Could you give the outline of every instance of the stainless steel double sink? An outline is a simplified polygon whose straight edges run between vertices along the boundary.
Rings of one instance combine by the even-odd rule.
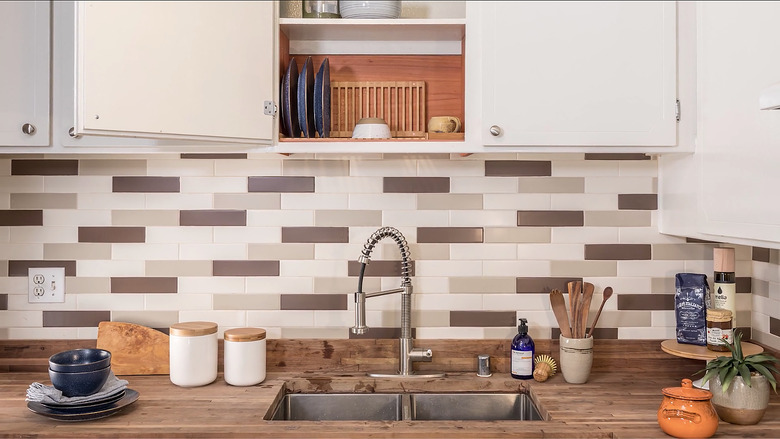
[[[272,420],[285,421],[297,420],[316,421],[343,421],[354,420],[371,421],[476,420],[483,421],[506,420],[544,420],[529,395],[522,393],[327,393],[323,394],[291,393],[283,396],[273,411]]]

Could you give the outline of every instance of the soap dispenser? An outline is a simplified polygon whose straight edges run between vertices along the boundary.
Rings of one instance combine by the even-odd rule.
[[[517,379],[533,379],[534,361],[535,347],[533,339],[528,334],[527,318],[519,318],[520,324],[518,327],[518,333],[514,338],[511,345],[511,376]]]

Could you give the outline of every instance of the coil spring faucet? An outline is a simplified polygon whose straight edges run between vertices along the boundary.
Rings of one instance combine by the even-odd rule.
[[[353,334],[365,334],[370,329],[366,326],[365,317],[365,303],[367,298],[397,293],[401,293],[401,332],[399,340],[399,369],[394,373],[369,373],[368,375],[374,377],[423,377],[428,378],[443,377],[444,373],[439,372],[427,373],[415,373],[412,369],[412,361],[423,361],[430,362],[432,358],[432,349],[414,348],[411,333],[411,302],[412,286],[410,277],[411,257],[407,241],[400,231],[392,227],[381,227],[370,236],[365,244],[358,261],[361,265],[358,282],[358,290],[354,293],[355,307],[355,326],[351,328]],[[398,245],[401,255],[401,272],[402,280],[399,288],[369,293],[363,292],[363,279],[366,266],[370,261],[370,255],[376,245],[384,238],[390,238]]]

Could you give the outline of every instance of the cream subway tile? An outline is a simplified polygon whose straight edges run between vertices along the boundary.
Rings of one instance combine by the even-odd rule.
[[[249,210],[247,213],[247,226],[254,227],[270,227],[293,226],[314,226],[314,212],[311,210]]]
[[[258,210],[275,210],[281,208],[281,195],[278,193],[216,193],[214,196],[214,208],[219,209]]]
[[[487,243],[551,243],[551,228],[539,227],[486,227],[484,230],[484,241]]]
[[[584,252],[584,245],[580,244],[524,244],[517,244],[517,259],[526,260],[524,259],[533,260],[578,260],[583,258]]]
[[[107,194],[100,193],[96,194],[77,194],[78,209],[83,210],[102,210],[125,209],[133,209],[138,210],[146,208],[146,194],[140,193],[113,193]]]
[[[105,276],[110,277],[137,276],[145,276],[144,272],[145,262],[138,260],[116,261],[111,260],[107,261],[101,260],[80,260],[76,262],[78,276],[97,277]]]
[[[571,160],[555,160],[552,164],[552,176],[557,177],[578,177],[582,176],[586,177],[593,176],[615,176],[619,175],[619,161],[593,161]]]
[[[211,160],[201,160],[161,159],[152,159],[147,161],[147,175],[154,176],[215,176],[214,167],[215,161]]]
[[[367,317],[373,325],[383,325],[385,324],[373,316],[379,315],[381,316],[383,312],[394,311],[400,309],[400,296],[395,294],[393,295],[378,296],[367,301],[366,305]],[[349,311],[354,311],[355,304],[351,292],[348,296],[347,306]],[[395,321],[397,326],[397,319],[387,323],[390,324]],[[397,288],[399,283],[396,283],[393,288]]]
[[[156,294],[144,295],[145,303],[145,310],[156,311],[174,311],[197,310],[212,310],[212,294],[182,294],[182,291],[176,294]]]
[[[32,311],[8,310],[0,310],[0,327],[9,328],[18,327],[31,328],[38,328],[43,326],[43,322],[42,311],[38,310]]]
[[[314,325],[320,327],[331,327],[348,328],[354,325],[354,312],[348,311],[322,310],[314,310]]]
[[[353,176],[417,176],[416,160],[352,160],[350,163],[350,175]]]
[[[423,261],[417,260],[415,263],[416,277],[423,277],[452,276],[482,276],[482,266],[481,262],[467,261]]]
[[[450,192],[454,194],[456,193],[465,194],[513,194],[517,193],[518,186],[517,181],[517,177],[456,177],[450,178]]]
[[[618,339],[630,339],[634,340],[643,339],[651,340],[666,339],[674,339],[676,336],[676,328],[672,327],[663,327],[659,328],[618,328]]]
[[[449,211],[450,220],[449,225],[456,227],[470,226],[499,227],[508,227],[517,225],[517,212],[514,210],[480,210],[478,211]]]
[[[0,177],[0,188],[3,188],[3,191],[9,193],[44,193],[44,176],[10,176],[8,177]]]
[[[178,259],[179,248],[177,244],[160,244],[138,243],[111,243],[112,260],[141,260],[145,261],[152,255],[159,260],[174,260]]]
[[[330,194],[381,193],[383,189],[383,179],[380,175],[375,177],[317,177],[315,180],[315,192],[322,194]]]
[[[650,177],[602,177],[590,176],[585,179],[585,193],[601,193],[605,194],[632,193],[649,193],[655,191],[655,185],[654,178]]]
[[[552,193],[585,193],[585,182],[584,178],[578,177],[520,177],[518,180],[518,193],[539,193],[543,194]]]
[[[213,299],[213,306],[214,310],[280,310],[280,295],[276,294],[254,294],[250,295],[244,294],[214,294]]]
[[[484,339],[484,328],[456,327],[430,328],[416,328],[416,339]]]
[[[551,194],[551,208],[555,210],[617,210],[618,206],[618,198],[616,194]]]
[[[154,328],[168,328],[173,324],[179,322],[178,311],[112,311],[111,316],[113,321],[126,322]]]
[[[780,283],[780,265],[769,264],[765,263],[760,264],[756,262],[753,266],[753,277],[766,281],[773,283]],[[774,289],[770,288],[770,293]],[[771,293],[769,297],[772,297]]]
[[[552,229],[552,233],[551,242],[558,244],[577,243],[600,244],[605,244],[618,242],[619,236],[619,229],[616,227],[589,227],[556,227]]]
[[[139,294],[87,294],[83,295],[77,295],[77,310],[102,310],[109,309],[113,311],[139,311],[144,309],[145,302],[143,295]]]
[[[313,293],[313,282],[311,277],[246,277],[246,293],[251,294],[302,294]]]
[[[192,260],[188,261],[174,260],[146,260],[145,271],[145,276],[162,277],[193,276],[212,276],[212,261],[206,260]]]
[[[349,194],[329,194],[307,193],[281,193],[281,205],[282,209],[290,210],[301,209],[309,210],[324,209],[347,209],[349,205]]]
[[[180,193],[207,193],[211,194],[222,193],[245,193],[247,190],[247,179],[244,177],[182,177],[180,180]]]
[[[283,175],[288,176],[348,176],[350,169],[350,160],[337,160],[319,159],[317,160],[284,160],[282,163]]]
[[[186,311],[180,311],[179,316],[181,322],[192,321],[208,321],[217,323],[218,327],[218,337],[222,334],[227,327],[243,327],[247,326],[247,311],[223,310],[188,310]]]
[[[652,258],[655,260],[711,260],[713,257],[713,249],[714,245],[706,244],[690,244],[682,243],[680,244],[654,244],[652,247]]]
[[[354,210],[412,210],[416,209],[417,194],[407,193],[382,193],[378,194],[349,194],[349,209]]]
[[[148,161],[144,160],[124,159],[101,159],[83,159],[79,160],[79,175],[95,175],[112,176],[116,175],[129,176],[140,176],[147,175],[146,166]]]
[[[486,276],[507,276],[528,277],[551,276],[551,261],[527,261],[488,261],[483,264],[482,274]],[[567,273],[561,276],[568,276]]]
[[[651,311],[651,327],[676,327],[676,316],[674,310],[669,310],[667,311]]]
[[[256,156],[250,156],[249,160],[216,160],[214,163],[214,175],[219,176],[254,176],[258,175],[277,176],[282,176],[282,160],[275,159],[269,160],[263,159],[255,160]],[[270,158],[272,156],[264,155],[264,157]]]
[[[631,227],[627,228],[621,228],[619,231],[619,243],[638,243],[661,244],[667,245],[671,244],[676,245],[685,245],[685,238],[671,235],[659,234],[656,227]],[[654,254],[654,259],[657,259]]]
[[[111,211],[105,210],[71,210],[67,209],[57,210],[44,209],[43,214],[43,224],[50,226],[107,226],[112,225],[112,218]]]
[[[220,260],[237,260],[246,259],[247,255],[247,248],[246,244],[181,244],[179,247],[179,259],[184,260],[201,260],[205,259]]]
[[[379,227],[382,223],[383,212],[379,210],[317,210],[315,213],[315,226],[370,226]]]
[[[109,225],[122,226],[178,226],[179,222],[179,212],[176,210],[145,210],[116,210],[108,211],[110,218]],[[89,223],[81,225],[91,225]]]
[[[412,258],[416,260],[446,260],[450,259],[450,251],[449,244],[443,243],[433,243],[429,244],[411,244],[409,245]],[[388,245],[387,243],[382,245]]]
[[[669,277],[674,278],[675,273],[686,272],[685,265],[680,261],[653,261],[627,260],[625,261],[617,261],[618,273],[619,276],[634,276],[641,277],[645,276],[660,277]]]
[[[10,193],[10,208],[15,209],[56,209],[59,211],[51,213],[59,214],[64,211],[70,209],[76,209],[77,205],[77,193]]]
[[[108,193],[112,193],[112,177],[108,176],[79,176],[77,179],[72,176],[44,176],[44,190],[41,192],[50,193],[77,193],[81,194]]]
[[[50,339],[57,340],[80,339],[79,334],[79,328],[35,328],[13,327],[7,329],[7,336],[3,339],[14,340],[45,340]]]
[[[44,244],[44,259],[70,259],[83,260],[87,259],[104,260],[108,260],[112,259],[112,244],[108,243],[52,243],[50,244]],[[149,257],[146,253],[145,257]]]
[[[752,339],[771,348],[776,350],[780,350],[780,337],[774,335],[767,332],[760,331],[754,328],[753,327],[752,334]]]
[[[321,260],[350,260],[357,259],[363,249],[363,245],[359,243],[316,243],[314,259]]]
[[[619,176],[652,177],[658,177],[658,160],[639,160],[635,161],[619,161]]]
[[[548,210],[551,206],[551,194],[492,194],[486,193],[483,197],[484,209],[503,209],[526,210]]]
[[[0,260],[34,260],[43,259],[44,251],[44,244],[37,243],[33,244],[26,243],[28,244],[4,244],[0,246]]]
[[[499,244],[451,244],[450,255],[451,260],[483,260],[485,261],[494,260],[518,259],[518,246],[515,244]]]
[[[499,311],[508,310],[537,311],[542,311],[550,309],[549,294],[485,294],[483,297],[483,309],[488,310],[497,310]]]
[[[317,277],[313,279],[313,291],[309,292],[324,293],[345,293],[347,294],[355,292],[357,288],[357,279],[345,277]],[[380,291],[380,278],[370,277],[372,278],[364,278],[363,286],[365,291]],[[419,277],[412,280],[414,285],[419,287]],[[304,280],[309,278],[300,278]]]
[[[281,227],[260,227],[224,226],[224,227],[214,227],[214,243],[235,243],[258,244],[279,243],[281,240]]]
[[[449,212],[442,210],[385,210],[383,213],[383,222],[386,224],[391,224],[397,227],[403,226],[414,227],[427,227],[444,226],[449,225]]]
[[[40,312],[43,307],[40,303],[28,303],[26,278],[21,278],[25,280],[23,288],[16,290],[19,294],[8,294],[8,305],[6,309],[16,311],[35,311]],[[81,295],[77,294],[71,294],[70,285],[66,278],[66,285],[67,293],[65,296],[65,302],[61,303],[45,303],[45,311],[52,311],[77,310],[77,298]]]
[[[417,176],[435,176],[458,177],[462,176],[471,177],[484,176],[484,162],[452,160],[417,160]]]
[[[299,311],[247,311],[247,325],[253,327],[259,327],[263,328],[268,326],[289,327],[310,327],[314,326],[314,311],[307,310],[305,311]]]
[[[211,269],[199,275],[189,276],[180,276],[178,279],[178,293],[184,295],[191,295],[204,296],[212,294],[237,294],[244,293],[246,289],[246,281],[244,277],[211,277]],[[196,261],[199,262],[208,262],[211,266],[211,261]]]
[[[450,290],[449,278],[445,277],[414,277],[412,281],[414,289],[414,294],[448,294]],[[386,278],[382,280],[387,282],[394,281],[388,285],[388,288],[381,288],[383,289],[394,288],[398,286],[398,280],[395,279]],[[366,285],[364,280],[364,282],[364,288]]]
[[[315,277],[324,277],[328,276],[347,277],[347,265],[346,261],[328,261],[324,260],[304,261],[280,261],[280,276],[285,277],[295,277],[305,275]]]
[[[483,276],[485,277],[455,277],[443,278],[448,281],[450,293],[471,294],[479,293],[480,294],[515,294],[516,282],[514,277]]]
[[[145,198],[145,207],[149,209],[180,209],[184,210],[203,209],[211,209],[213,206],[213,195],[210,193],[186,194],[176,193],[148,193],[143,195]]]
[[[66,277],[66,301],[74,294],[104,294],[110,292],[110,277],[88,277],[79,275],[78,277]]]
[[[649,277],[626,277],[621,276],[617,277],[585,277],[582,281],[593,283],[595,287],[595,291],[594,295],[600,295],[607,286],[613,287],[613,298],[608,301],[605,310],[614,300],[615,294],[625,293],[636,294],[649,294],[653,293],[652,283],[653,279]]]
[[[213,227],[163,227],[151,226],[146,228],[146,243],[186,243],[190,244],[199,243],[211,243],[213,239]],[[178,212],[177,214],[177,222],[178,220]]]
[[[10,231],[10,241],[17,244],[34,243],[73,243],[78,242],[78,228],[74,227],[48,226],[38,226],[36,227],[12,227]]]
[[[553,276],[578,276],[582,277],[595,276],[618,276],[618,263],[615,261],[550,261],[550,274]],[[651,265],[646,261],[620,261],[627,262],[641,263],[645,265]],[[621,273],[621,276],[630,276],[635,274]]]
[[[315,253],[315,244],[311,243],[259,243],[255,244],[249,244],[248,249],[248,259],[253,260],[302,260],[314,259]]]
[[[285,327],[281,329],[281,338],[293,339],[304,338],[329,340],[336,339],[348,339],[349,335],[349,327],[341,328],[304,327],[299,328],[291,327]]]

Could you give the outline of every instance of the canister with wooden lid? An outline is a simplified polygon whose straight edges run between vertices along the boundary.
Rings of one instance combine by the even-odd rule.
[[[218,359],[217,323],[199,321],[177,323],[171,326],[169,331],[170,361],[170,379],[172,383],[184,387],[191,387],[207,385],[214,381],[217,377]]]
[[[263,381],[266,375],[266,330],[259,328],[235,328],[224,331],[224,378],[227,383],[236,386],[249,386],[257,384]]]

